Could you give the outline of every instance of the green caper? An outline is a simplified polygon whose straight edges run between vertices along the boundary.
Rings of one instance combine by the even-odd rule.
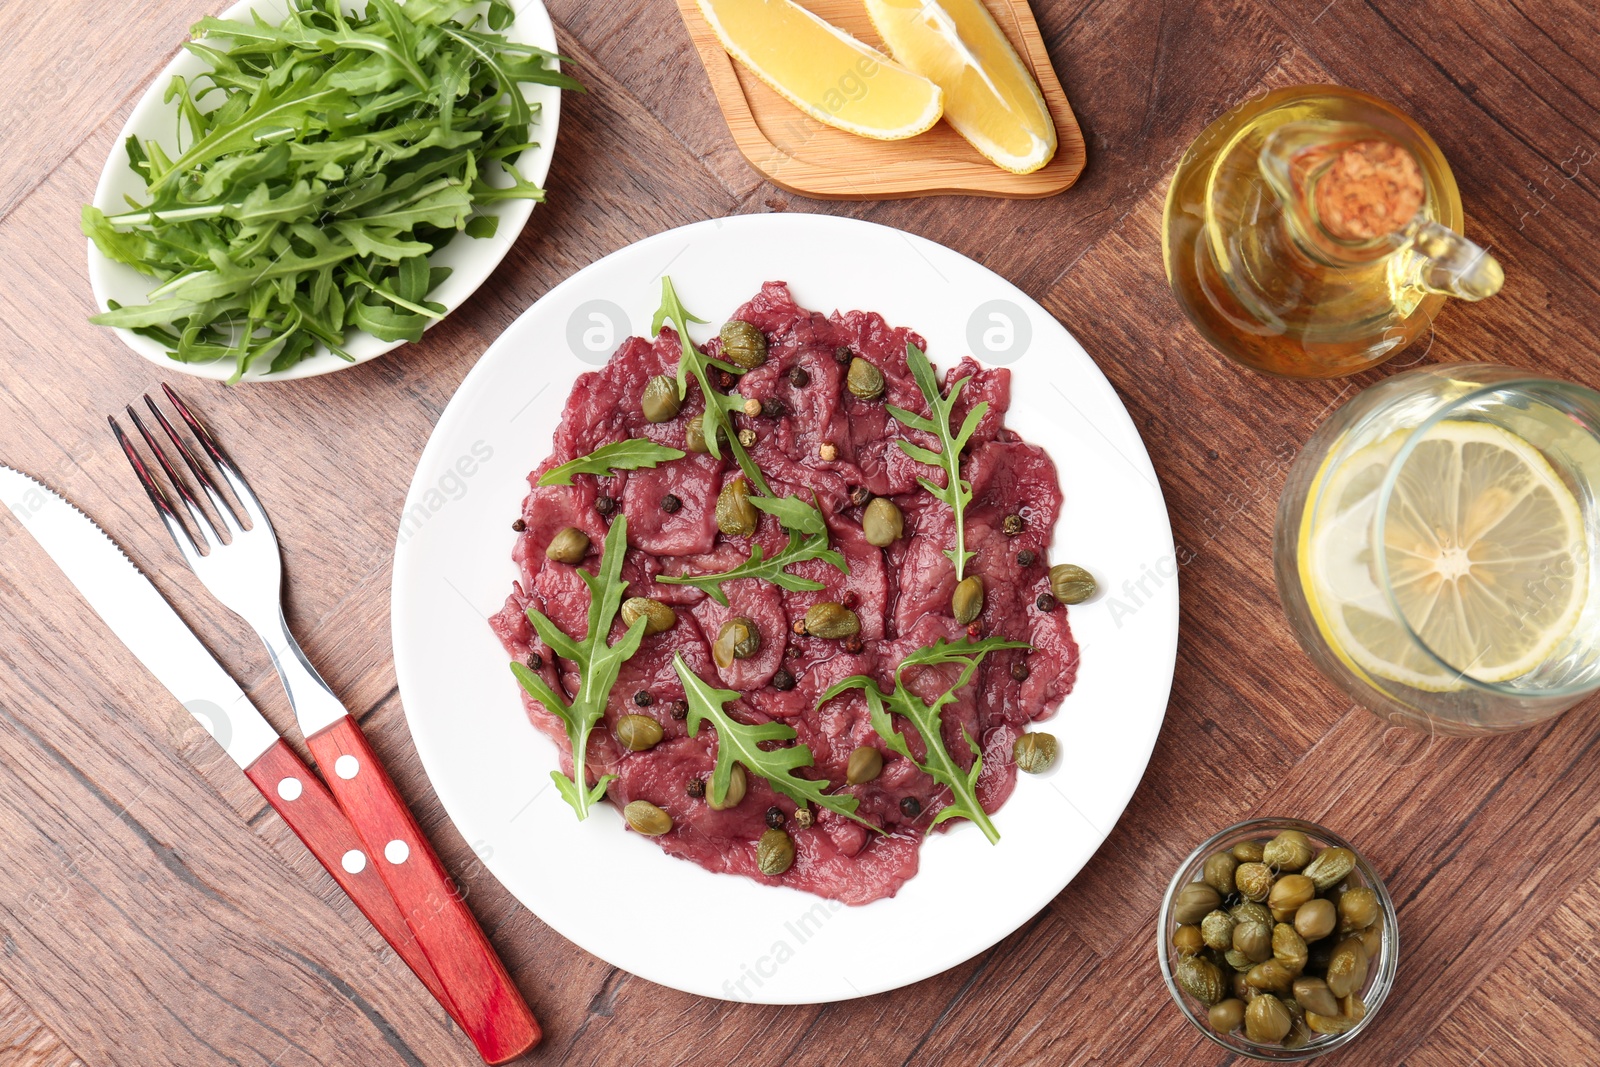
[[[590,539],[584,531],[574,527],[567,527],[558,532],[552,539],[546,549],[546,557],[553,561],[569,564],[578,564],[586,554],[590,546]]]
[[[1023,734],[1014,742],[1013,751],[1014,760],[1018,768],[1026,773],[1039,774],[1049,770],[1056,758],[1058,748],[1056,739],[1052,734],[1044,732],[1029,732]]]
[[[1293,1021],[1288,1011],[1278,998],[1269,993],[1264,993],[1253,998],[1246,1007],[1244,1023],[1246,1035],[1250,1040],[1260,1043],[1271,1043],[1281,1041],[1291,1030]]]
[[[641,597],[632,597],[623,602],[620,613],[624,625],[630,627],[641,617],[647,618],[645,630],[646,634],[659,634],[671,628],[676,623],[676,614],[670,607],[653,599]]]
[[[1060,603],[1072,605],[1080,603],[1091,597],[1096,589],[1095,579],[1086,569],[1070,564],[1060,564],[1050,568],[1049,581],[1051,592]]]
[[[1238,862],[1230,853],[1224,852],[1209,856],[1204,864],[1203,880],[1214,888],[1223,896],[1227,896],[1234,892],[1236,888],[1234,878]]]
[[[846,778],[848,784],[857,785],[875,780],[881,773],[883,765],[882,753],[875,747],[870,745],[863,745],[853,750],[848,758]]]
[[[644,416],[650,423],[660,423],[668,421],[677,416],[681,408],[681,402],[676,381],[672,376],[658,375],[648,381],[642,393],[641,405]]]
[[[1359,1020],[1351,1019],[1336,1014],[1330,1015],[1308,1010],[1306,1020],[1308,1027],[1317,1033],[1325,1035],[1336,1035],[1345,1033],[1352,1029]]]
[[[1234,950],[1243,954],[1253,963],[1263,962],[1272,956],[1272,928],[1269,924],[1254,922],[1242,922],[1235,924],[1232,935],[1232,945]]]
[[[1302,873],[1311,878],[1318,893],[1326,893],[1345,880],[1356,866],[1356,856],[1351,850],[1340,847],[1325,848],[1305,867]]]
[[[1236,998],[1228,998],[1208,1008],[1208,1022],[1213,1031],[1220,1033],[1230,1033],[1239,1028],[1243,1021],[1245,1010],[1244,1002]]]
[[[1209,913],[1218,908],[1222,900],[1213,888],[1202,882],[1191,882],[1184,885],[1174,897],[1171,912],[1173,920],[1178,924],[1185,925],[1198,923]]]
[[[1225,952],[1232,947],[1232,935],[1235,924],[1233,918],[1225,911],[1218,909],[1208,913],[1202,920],[1200,926],[1205,944],[1212,949]]]
[[[1340,999],[1340,1014],[1355,1021],[1359,1021],[1366,1016],[1366,1006],[1359,993],[1352,993]]]
[[[1261,842],[1247,839],[1232,846],[1231,853],[1240,863],[1261,862],[1265,850]]]
[[[761,635],[752,620],[744,617],[735,617],[724,622],[711,648],[713,660],[717,667],[726,670],[738,659],[747,659],[756,655],[761,647]]]
[[[727,362],[747,370],[761,366],[766,361],[768,350],[767,340],[761,330],[751,323],[740,320],[730,320],[721,327],[719,333],[722,343],[721,357]]]
[[[1296,930],[1306,942],[1311,942],[1325,937],[1334,931],[1337,922],[1337,912],[1335,906],[1328,900],[1317,898],[1302,904],[1295,914],[1294,923]]]
[[[1246,976],[1246,981],[1252,988],[1273,993],[1286,993],[1290,987],[1295,976],[1277,959],[1268,959],[1255,965]]]
[[[803,620],[804,630],[807,635],[824,639],[841,639],[860,633],[860,621],[856,613],[835,602],[821,602],[808,609]]]
[[[1359,991],[1365,983],[1368,969],[1368,957],[1364,946],[1358,938],[1347,938],[1336,946],[1330,959],[1325,979],[1331,992],[1337,997],[1343,997]]]
[[[885,386],[885,379],[881,371],[873,364],[860,357],[853,357],[848,368],[846,383],[849,393],[858,398],[868,400],[875,399],[883,393]]]
[[[1283,910],[1292,913],[1315,896],[1314,885],[1310,879],[1300,874],[1288,874],[1277,879],[1270,891],[1267,902],[1269,907],[1275,911]]]
[[[1200,1001],[1208,1006],[1215,1004],[1224,999],[1225,985],[1220,971],[1215,964],[1201,956],[1185,956],[1179,960],[1174,972],[1175,979],[1181,988]]]
[[[755,532],[759,519],[759,512],[749,500],[749,482],[741,475],[730,479],[720,492],[716,505],[716,520],[719,530],[730,536],[747,536]]]
[[[637,832],[649,836],[659,836],[671,831],[673,824],[670,815],[655,804],[641,800],[635,800],[625,806],[623,814],[628,825]]]
[[[1308,958],[1308,946],[1290,923],[1279,923],[1274,927],[1272,935],[1272,950],[1274,958],[1288,969],[1296,977],[1304,971]]]
[[[716,426],[716,439],[720,448],[726,448],[729,440],[727,431],[713,413],[709,411],[689,418],[686,427],[686,447],[688,451],[699,453],[709,453],[706,431],[707,426]]]
[[[1174,948],[1183,956],[1190,956],[1197,955],[1206,947],[1199,927],[1191,925],[1184,925],[1175,928],[1172,939]]]
[[[1382,924],[1376,922],[1354,935],[1360,939],[1367,953],[1369,960],[1377,957],[1381,950],[1382,942]]]
[[[1238,975],[1242,981],[1243,975],[1253,968],[1255,964],[1246,954],[1236,949],[1229,949],[1224,952],[1224,960]],[[1246,985],[1244,996],[1249,995],[1253,992]]]
[[[663,739],[663,731],[659,722],[649,716],[640,714],[628,714],[621,717],[617,722],[614,732],[617,739],[622,745],[632,751],[639,752],[650,750]]]
[[[795,849],[793,840],[787,832],[781,829],[767,829],[760,837],[757,848],[757,862],[759,870],[765,875],[774,876],[783,875],[792,865],[795,858]]]
[[[1275,880],[1270,868],[1259,862],[1248,862],[1240,865],[1236,870],[1235,881],[1238,891],[1248,899],[1254,902],[1261,902],[1267,900]]]
[[[966,577],[958,584],[952,597],[952,612],[957,622],[963,625],[970,623],[976,619],[983,609],[985,592],[982,578],[974,574]]]
[[[1261,904],[1246,900],[1234,905],[1229,911],[1236,923],[1249,922],[1259,922],[1271,926],[1275,921],[1268,908]]]
[[[1242,1002],[1246,1002],[1257,993],[1249,986],[1246,980],[1246,974],[1250,966],[1246,960],[1247,965],[1242,972],[1236,969],[1226,979],[1231,995]]]
[[[1295,872],[1303,870],[1311,861],[1313,857],[1312,847],[1305,834],[1294,830],[1284,830],[1263,846],[1263,862],[1281,872]]]
[[[1296,979],[1292,985],[1293,997],[1309,1012],[1324,1015],[1336,1015],[1340,1013],[1338,1001],[1329,990],[1325,981],[1318,977],[1304,976]]]
[[[1292,996],[1292,984],[1288,994],[1280,997],[1285,1008],[1290,1014],[1293,1019],[1300,1020],[1304,1018],[1305,1010]]]
[[[720,803],[715,800],[709,787],[706,793],[707,802],[712,809],[720,811],[734,808],[743,800],[747,790],[747,777],[742,765],[736,763],[732,769],[727,789],[723,799]]]
[[[1339,898],[1338,909],[1342,929],[1351,931],[1365,929],[1376,921],[1380,913],[1380,906],[1375,891],[1366,886],[1351,888]]]
[[[886,547],[902,537],[904,528],[902,512],[893,501],[883,497],[875,497],[865,506],[862,523],[864,535],[868,542],[876,547]]]
[[[1281,1041],[1282,1048],[1293,1050],[1298,1050],[1306,1047],[1312,1039],[1312,1034],[1303,1018],[1293,1018],[1290,1031]]]

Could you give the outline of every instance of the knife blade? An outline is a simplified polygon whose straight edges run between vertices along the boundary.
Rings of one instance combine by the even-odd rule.
[[[248,768],[280,737],[161,594],[120,548],[94,521],[42,482],[0,463],[0,497],[115,634],[241,768]]]
[[[454,1016],[457,1010],[354,829],[320,779],[276,731],[162,595],[115,542],[93,520],[45,484],[4,464],[0,464],[0,498],[116,635],[222,747],[442,1005]]]

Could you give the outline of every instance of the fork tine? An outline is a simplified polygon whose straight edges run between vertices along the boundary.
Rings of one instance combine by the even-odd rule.
[[[270,523],[258,499],[238,469],[205,427],[190,411],[172,387],[164,382],[162,386],[164,394],[194,435],[229,485],[237,499],[254,526],[263,526],[270,529]]]
[[[211,502],[221,520],[231,534],[236,536],[242,533],[243,529],[233,511],[199,463],[187,445],[149,395],[145,394],[144,398],[146,405],[178,450],[184,462]],[[177,480],[169,466],[167,474]]]
[[[109,425],[119,445],[155,509],[161,521],[185,560],[192,568],[199,555],[198,547],[158,483],[149,472],[133,443],[113,416],[108,416]]]
[[[191,494],[166,455],[159,442],[147,428],[131,405],[125,407],[125,411],[148,447],[153,453],[177,494],[188,511],[197,533],[197,540],[204,543],[208,549],[223,544],[215,528],[195,497]]]

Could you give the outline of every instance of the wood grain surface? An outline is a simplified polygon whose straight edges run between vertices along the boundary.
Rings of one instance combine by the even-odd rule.
[[[1085,167],[1085,147],[1082,132],[1058,77],[1028,0],[986,0],[989,11],[1037,82],[1056,129],[1059,148],[1048,164],[1029,174],[1010,173],[989,162],[945,121],[917,137],[892,141],[870,140],[831,127],[802,112],[726,52],[695,0],[676,1],[735,144],[757,171],[783,190],[821,199],[866,200],[958,193],[1004,197],[1052,197],[1073,185]],[[880,51],[887,51],[861,0],[807,0],[807,9]],[[871,91],[852,70],[840,79],[840,90]]]
[[[1600,752],[1592,703],[1534,731],[1485,741],[1455,741],[1388,729],[1317,676],[1290,636],[1272,588],[1268,533],[1287,464],[1330,408],[1395,367],[1332,383],[1277,382],[1227,365],[1182,320],[1162,278],[1157,228],[1167,177],[1184,147],[1214,116],[1267,87],[1338,81],[1403,103],[1439,141],[1459,176],[1471,234],[1501,258],[1509,281],[1493,301],[1445,309],[1430,340],[1395,361],[1494,360],[1600,383],[1600,16],[1589,0],[1175,0],[1035,0],[1038,25],[1084,129],[1090,164],[1076,187],[1055,199],[824,203],[791,196],[758,177],[735,148],[671,0],[552,0],[561,43],[592,91],[566,99],[549,197],[492,281],[421,343],[330,378],[232,391],[198,381],[185,388],[269,502],[286,555],[290,617],[311,657],[356,714],[546,1028],[530,1064],[1226,1064],[1177,1013],[1159,982],[1152,937],[1159,894],[1180,857],[1215,828],[1251,814],[1291,814],[1326,823],[1365,847],[1396,897],[1404,946],[1396,994],[1355,1048],[1326,1062],[1424,1067],[1594,1063],[1600,1039]],[[1145,781],[1092,864],[1025,928],[981,956],[904,991],[823,1007],[742,1007],[671,992],[611,968],[562,940],[501,890],[443,815],[419,767],[396,695],[388,635],[389,567],[404,491],[431,425],[474,360],[523,308],[575,270],[635,239],[700,218],[759,211],[841,212],[905,228],[978,258],[1043,302],[1107,372],[1143,432],[1171,510],[1181,565],[1182,635],[1172,704]],[[439,1067],[475,1064],[474,1050],[246,780],[98,622],[36,546],[6,514],[0,517],[0,1065]],[[77,216],[138,92],[177,48],[183,29],[222,0],[34,1],[0,6],[0,458],[45,477],[116,533],[281,729],[293,720],[254,636],[202,594],[146,513],[102,420],[165,376],[84,320],[92,310]],[[695,920],[691,903],[644,898],[662,922]]]

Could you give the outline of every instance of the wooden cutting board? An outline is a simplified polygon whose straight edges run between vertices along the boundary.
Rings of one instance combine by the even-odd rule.
[[[1071,106],[1057,78],[1027,0],[983,0],[1038,83],[1057,127],[1058,149],[1050,164],[1028,175],[1013,174],[990,163],[943,121],[919,136],[897,141],[878,141],[854,135],[819,122],[785,100],[727,54],[693,0],[677,0],[680,11],[709,76],[712,87],[737,146],[756,170],[780,187],[805,196],[824,199],[864,200],[945,194],[964,194],[1033,199],[1061,193],[1075,182],[1085,166],[1085,145]],[[803,0],[806,8],[874,47],[885,50],[861,0]]]

